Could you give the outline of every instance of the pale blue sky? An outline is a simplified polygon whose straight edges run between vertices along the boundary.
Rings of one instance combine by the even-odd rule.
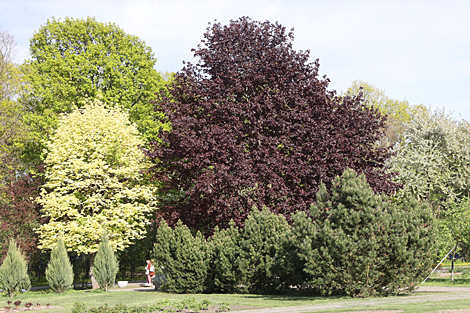
[[[153,50],[158,61],[155,69],[163,71],[177,71],[181,69],[183,60],[194,62],[190,50],[198,44],[202,38],[208,23],[215,19],[224,24],[241,16],[248,16],[256,20],[278,21],[289,29],[295,27],[294,50],[311,50],[311,61],[320,58],[320,75],[326,74],[331,80],[330,89],[346,90],[354,79],[361,79],[383,89],[389,97],[400,100],[407,99],[410,103],[443,108],[470,121],[470,0],[423,1],[379,0],[372,1],[336,0],[313,1],[291,0],[250,1],[192,0],[152,1],[148,0],[132,1],[116,0],[112,1],[32,0],[0,0],[0,29],[14,34],[18,43],[18,52],[16,60],[19,64],[29,57],[29,38],[50,18],[72,17],[77,18],[95,17],[99,22],[114,22],[127,32],[143,39]]]

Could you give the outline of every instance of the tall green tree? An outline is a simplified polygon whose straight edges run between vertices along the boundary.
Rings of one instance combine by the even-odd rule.
[[[29,135],[28,128],[24,122],[24,115],[27,110],[22,97],[26,89],[25,78],[18,65],[14,64],[13,59],[16,53],[16,43],[14,36],[5,31],[0,30],[0,185],[12,180],[9,175],[11,170],[24,170],[25,166],[20,159],[22,148],[27,141]]]
[[[71,264],[62,238],[59,238],[56,246],[52,250],[49,262],[45,272],[48,283],[52,290],[58,293],[64,292],[72,286],[74,276],[73,269]]]
[[[409,123],[412,117],[418,110],[427,111],[427,108],[423,105],[410,105],[406,99],[400,100],[392,99],[385,94],[385,90],[374,85],[361,80],[355,80],[347,90],[342,94],[356,96],[360,94],[366,104],[379,110],[381,114],[387,117],[385,132],[386,136],[382,140],[380,145],[385,146],[392,145],[401,139],[407,123]]]
[[[29,277],[27,271],[27,264],[23,254],[14,239],[11,238],[9,241],[9,249],[6,255],[0,268],[0,273],[1,283],[4,293],[10,297],[13,297],[24,289],[29,289],[31,285]]]
[[[168,131],[168,125],[160,122],[162,115],[155,112],[150,100],[155,100],[155,94],[163,88],[165,81],[155,69],[156,60],[152,51],[141,39],[125,32],[115,24],[99,22],[90,17],[86,19],[66,18],[62,20],[50,19],[30,39],[30,49],[31,59],[24,64],[25,75],[32,87],[27,99],[32,112],[25,118],[32,131],[33,139],[25,151],[24,158],[38,161],[44,147],[41,139],[50,136],[58,124],[58,118],[60,113],[69,113],[82,106],[84,98],[93,99],[99,96],[106,103],[116,105],[129,110],[129,119],[135,123],[146,142],[156,138],[156,134],[162,129]]]
[[[93,273],[101,289],[103,289],[107,292],[110,287],[114,284],[116,276],[118,269],[118,262],[113,250],[110,244],[106,230],[104,230],[101,237],[101,241],[95,258],[94,259],[93,269]]]
[[[142,172],[148,168],[149,164],[141,149],[143,142],[135,125],[129,122],[129,116],[118,107],[107,107],[101,102],[97,100],[61,117],[59,125],[47,147],[49,151],[45,160],[45,182],[40,195],[36,200],[42,207],[42,214],[50,219],[38,228],[40,249],[50,249],[55,246],[58,236],[62,235],[68,250],[93,256],[97,252],[102,230],[107,230],[111,246],[115,250],[123,250],[135,240],[143,238],[146,234],[146,225],[150,225],[150,215],[156,210],[155,188],[147,183]],[[94,287],[98,287],[92,276]]]

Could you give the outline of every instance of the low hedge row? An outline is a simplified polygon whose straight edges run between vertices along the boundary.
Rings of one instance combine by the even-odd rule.
[[[377,294],[387,294],[413,289],[417,282],[427,274],[432,264],[431,254],[434,240],[434,217],[427,205],[411,199],[400,203],[394,203],[386,196],[374,193],[363,175],[357,176],[355,172],[349,169],[336,179],[328,193],[324,184],[318,189],[316,205],[312,205],[308,213],[300,212],[293,214],[290,226],[284,216],[273,214],[266,207],[260,210],[253,208],[242,229],[232,224],[225,230],[216,229],[212,236],[205,239],[199,231],[195,233],[180,222],[172,229],[163,221],[158,230],[153,256],[158,264],[157,285],[162,290],[178,293],[232,292],[271,293],[293,288],[320,294],[348,294],[359,297]]]

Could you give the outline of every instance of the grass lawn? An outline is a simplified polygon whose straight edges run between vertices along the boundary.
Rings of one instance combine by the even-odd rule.
[[[441,301],[423,301],[419,303],[413,303],[419,294],[396,296],[384,298],[378,298],[356,299],[344,296],[326,297],[318,297],[304,296],[296,294],[284,295],[221,294],[171,294],[151,291],[147,292],[125,291],[107,292],[89,292],[72,290],[62,294],[56,294],[50,291],[30,291],[11,299],[5,296],[0,297],[0,312],[6,306],[8,300],[21,301],[20,307],[24,307],[24,303],[31,302],[35,306],[37,302],[42,306],[48,305],[64,307],[60,309],[49,310],[52,312],[70,312],[75,302],[82,302],[86,304],[87,308],[96,307],[106,304],[113,306],[120,304],[124,304],[128,306],[137,306],[153,304],[166,300],[175,304],[193,297],[197,303],[207,300],[213,305],[225,305],[232,306],[239,305],[264,308],[284,307],[306,305],[331,304],[348,302],[346,309],[330,309],[316,312],[343,312],[373,310],[402,310],[406,312],[438,312],[444,310],[470,308],[470,299],[445,300]],[[430,300],[434,295],[430,295]]]
[[[141,292],[134,291],[98,292],[90,292],[71,290],[63,294],[55,294],[49,290],[45,291],[34,290],[19,295],[11,299],[4,295],[0,297],[0,311],[6,306],[8,300],[16,301],[19,300],[23,303],[19,306],[23,308],[25,303],[30,302],[34,306],[38,303],[42,306],[49,304],[52,306],[60,306],[64,309],[59,309],[49,310],[52,312],[70,312],[75,302],[82,302],[86,304],[87,308],[98,307],[106,303],[110,306],[114,306],[118,304],[124,304],[128,306],[136,306],[153,304],[166,300],[173,303],[177,303],[189,298],[193,298],[198,302],[205,300],[209,300],[211,305],[226,305],[231,306],[235,305],[252,306],[261,308],[268,307],[280,307],[302,305],[309,305],[339,301],[355,301],[354,299],[345,296],[331,297],[312,297],[293,295],[263,295],[241,294],[170,294],[166,293],[149,291]]]

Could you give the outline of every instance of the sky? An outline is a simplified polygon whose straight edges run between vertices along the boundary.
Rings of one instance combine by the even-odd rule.
[[[253,0],[249,1],[209,0],[139,0],[130,1],[118,0],[60,0],[0,0],[0,29],[14,35],[17,42],[16,62],[20,63],[29,58],[29,38],[52,17],[58,19],[67,17],[80,18],[95,17],[97,21],[115,23],[127,33],[138,36],[153,50],[157,59],[156,70],[176,72],[183,67],[182,61],[196,62],[191,52],[201,41],[209,22],[216,20],[224,25],[243,16],[249,16],[252,20],[278,22],[288,29],[294,28],[295,39],[292,45],[295,50],[310,50],[311,62],[318,58],[320,63],[320,75],[326,75],[331,81],[329,88],[340,92],[346,90],[354,80],[360,79],[383,90],[390,99],[408,100],[410,104],[423,104],[428,107],[444,109],[458,119],[470,120],[470,0],[413,1],[397,0],[309,0]]]

